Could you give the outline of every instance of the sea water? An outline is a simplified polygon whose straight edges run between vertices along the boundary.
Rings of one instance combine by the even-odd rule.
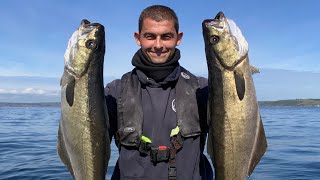
[[[57,134],[60,115],[60,107],[0,107],[0,179],[60,179],[64,180],[72,179],[72,177],[58,157],[56,148],[57,144]],[[320,179],[320,107],[260,107],[261,113],[268,143],[268,148],[265,154],[249,179],[260,180],[295,179],[299,180],[310,179]],[[113,170],[118,157],[118,151],[113,142],[111,156],[106,179],[110,179]]]

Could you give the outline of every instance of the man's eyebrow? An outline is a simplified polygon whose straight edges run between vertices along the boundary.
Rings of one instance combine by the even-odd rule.
[[[147,32],[143,33],[144,38],[146,36],[156,36],[156,34],[154,33],[148,32]]]
[[[157,34],[150,32],[147,32],[143,33],[144,38],[145,37],[148,36],[157,36]],[[165,33],[161,34],[161,36],[174,36],[174,33],[170,32]]]
[[[166,33],[165,33],[160,36],[174,36],[174,33],[170,32]]]

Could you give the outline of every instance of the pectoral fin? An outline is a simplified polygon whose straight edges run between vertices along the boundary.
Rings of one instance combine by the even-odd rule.
[[[251,158],[249,163],[248,174],[246,175],[250,176],[258,163],[265,152],[267,148],[267,143],[265,133],[261,119],[261,118],[259,115],[260,118],[257,131],[257,135],[255,139],[255,143],[253,146],[253,148]]]
[[[75,78],[72,76],[71,75],[69,80],[68,78],[68,81],[66,89],[66,99],[70,107],[72,107],[74,102],[74,96],[75,82]]]
[[[244,98],[245,90],[245,80],[243,74],[235,70],[234,73],[234,77],[236,86],[237,94],[240,100],[242,100]]]

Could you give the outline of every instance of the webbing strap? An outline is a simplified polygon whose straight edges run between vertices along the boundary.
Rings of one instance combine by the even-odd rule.
[[[180,133],[178,133],[178,134],[170,138],[171,143],[170,146],[169,152],[170,154],[169,158],[168,177],[169,180],[176,180],[177,175],[176,166],[176,155],[178,151],[182,148],[183,144],[183,140]]]

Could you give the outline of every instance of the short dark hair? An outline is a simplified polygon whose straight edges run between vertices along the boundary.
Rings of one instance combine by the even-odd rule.
[[[139,19],[139,32],[141,32],[144,19],[149,18],[158,22],[165,20],[173,21],[174,22],[174,26],[177,33],[179,30],[179,24],[177,16],[175,12],[170,8],[166,6],[160,5],[153,5],[144,9],[141,13]]]

